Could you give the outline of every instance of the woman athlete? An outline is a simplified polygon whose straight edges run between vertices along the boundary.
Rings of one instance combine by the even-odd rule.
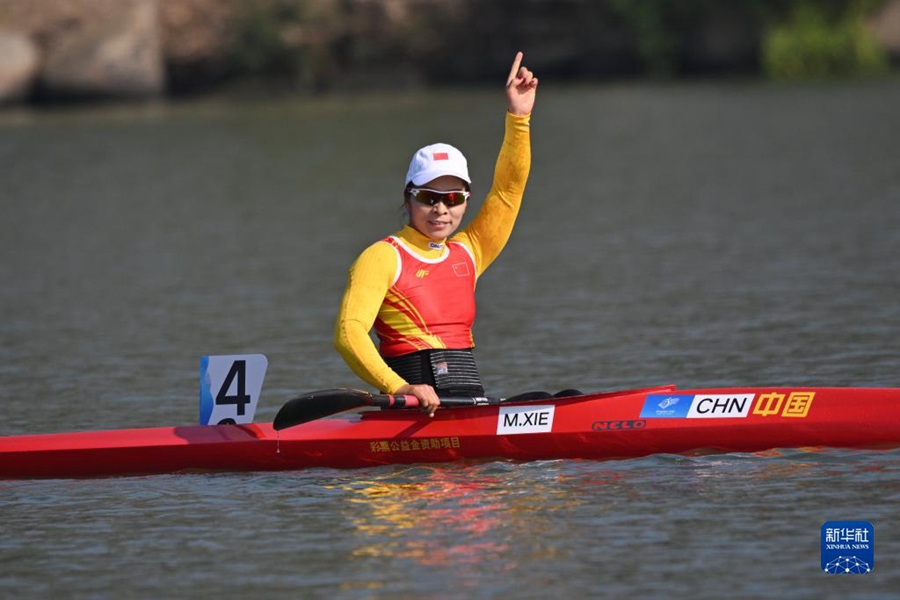
[[[507,109],[504,138],[497,161],[492,186],[478,214],[468,226],[456,233],[467,207],[471,183],[465,157],[455,148],[446,144],[434,144],[418,150],[411,161],[404,188],[404,206],[409,222],[402,230],[369,246],[352,265],[336,324],[334,345],[356,375],[385,393],[416,396],[424,411],[433,416],[442,396],[484,396],[472,351],[474,344],[471,331],[475,316],[475,287],[477,279],[497,257],[509,239],[520,206],[530,168],[531,156],[529,123],[539,80],[521,64],[523,55],[520,51],[515,58],[506,83]],[[368,334],[374,325],[380,344],[378,351]]]

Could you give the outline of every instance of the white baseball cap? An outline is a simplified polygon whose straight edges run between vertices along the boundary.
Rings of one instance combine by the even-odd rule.
[[[410,164],[405,184],[412,183],[418,187],[439,177],[448,175],[458,177],[471,185],[466,159],[460,151],[449,144],[437,143],[419,149],[415,154]]]

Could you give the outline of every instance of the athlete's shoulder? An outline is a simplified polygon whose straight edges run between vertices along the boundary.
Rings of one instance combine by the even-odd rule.
[[[395,244],[390,237],[386,237],[374,242],[364,249],[357,260],[381,260],[388,259],[395,260],[397,252]]]
[[[467,230],[463,230],[449,239],[448,241],[448,245],[456,245],[461,247],[467,251],[471,256],[474,246],[473,241]]]

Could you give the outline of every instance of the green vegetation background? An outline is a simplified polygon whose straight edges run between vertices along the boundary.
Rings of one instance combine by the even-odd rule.
[[[495,75],[498,62],[508,60],[511,49],[532,50],[532,65],[543,72],[578,79],[624,76],[678,77],[699,74],[761,74],[778,79],[866,76],[888,71],[889,59],[866,25],[866,18],[883,6],[884,0],[624,0],[515,0],[417,3],[414,11],[392,21],[380,13],[361,14],[359,2],[318,3],[301,0],[248,0],[228,57],[227,78],[284,81],[295,87],[321,90],[341,86],[341,81],[353,78],[357,86],[367,75],[391,80],[419,77],[425,83],[440,83],[442,78],[454,81],[478,81]],[[697,60],[696,42],[724,17],[727,23],[738,23],[751,51],[719,63]]]

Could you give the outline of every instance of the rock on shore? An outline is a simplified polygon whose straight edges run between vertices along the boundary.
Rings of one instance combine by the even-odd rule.
[[[18,101],[27,97],[37,76],[39,68],[39,53],[37,47],[28,36],[19,33],[0,31],[0,104]]]
[[[43,91],[57,97],[88,97],[101,96],[124,97],[149,97],[159,95],[164,91],[165,77],[157,18],[157,4],[155,0],[144,0],[104,21],[96,22],[70,33],[63,33],[58,42],[47,54],[41,78]]]
[[[884,47],[890,56],[896,60],[900,59],[900,0],[890,0],[870,21],[870,25],[876,38]]]

